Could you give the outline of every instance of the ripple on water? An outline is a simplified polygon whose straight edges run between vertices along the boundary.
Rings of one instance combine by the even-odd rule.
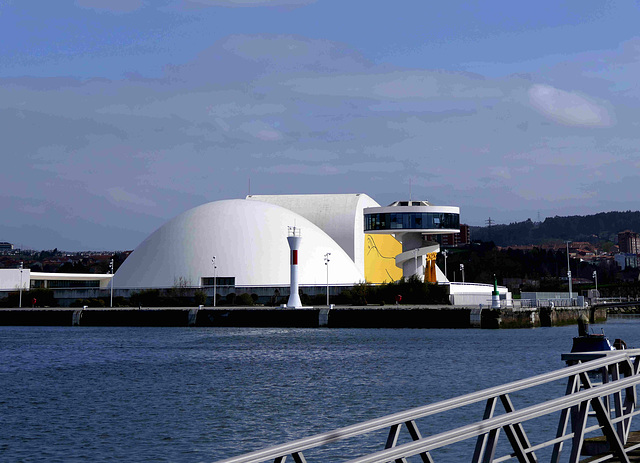
[[[0,327],[0,406],[3,410],[0,448],[3,460],[32,462],[137,461],[213,461],[274,444],[325,431],[562,367],[559,355],[568,349],[576,327],[544,328],[529,330],[442,330],[162,328]],[[348,456],[379,449],[386,438],[385,432],[309,453],[309,461],[341,461]],[[482,415],[482,406],[458,411],[421,422],[422,434],[438,432]],[[638,319],[612,319],[606,326],[608,335],[625,339],[630,346],[640,346]],[[436,461],[460,461],[469,451],[468,446],[438,450]],[[518,408],[544,396],[515,393],[512,398]],[[548,421],[526,429],[533,435],[550,427]]]

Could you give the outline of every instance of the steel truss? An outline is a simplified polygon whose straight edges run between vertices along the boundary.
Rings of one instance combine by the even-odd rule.
[[[353,459],[346,463],[408,463],[408,457],[418,456],[423,463],[434,463],[430,451],[466,440],[476,439],[475,451],[470,461],[474,463],[497,463],[515,458],[520,463],[538,463],[537,450],[552,446],[551,463],[558,463],[565,444],[570,444],[569,463],[579,463],[585,435],[599,431],[605,437],[612,454],[623,462],[629,462],[628,453],[640,445],[626,446],[633,416],[638,415],[636,388],[640,380],[640,348],[621,351],[573,356],[570,361],[573,365],[551,372],[375,419],[220,461],[217,463],[260,463],[265,462],[284,463],[290,455],[294,463],[307,463],[304,451],[383,429],[389,429],[383,450]],[[480,421],[428,436],[422,436],[417,423],[419,419],[439,414],[468,405],[485,402],[484,413]],[[518,410],[513,405],[509,394],[563,379],[567,380],[565,395]],[[555,437],[534,445],[530,442],[524,425],[527,421],[558,412],[560,416]],[[496,456],[500,435],[505,434],[511,450],[508,454]],[[399,437],[405,428],[411,442],[398,445]],[[597,424],[588,426],[589,416],[596,417]],[[495,414],[498,402],[505,413]]]

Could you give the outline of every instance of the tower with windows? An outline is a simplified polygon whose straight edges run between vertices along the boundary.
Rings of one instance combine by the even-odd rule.
[[[364,227],[365,233],[374,234],[391,234],[402,243],[402,252],[395,257],[396,265],[403,270],[403,277],[408,278],[416,276],[424,281],[433,282],[447,279],[436,266],[435,261],[437,255],[440,250],[440,245],[431,239],[436,235],[456,233],[460,231],[459,207],[449,206],[435,206],[426,201],[397,201],[385,207],[372,207],[364,209]]]

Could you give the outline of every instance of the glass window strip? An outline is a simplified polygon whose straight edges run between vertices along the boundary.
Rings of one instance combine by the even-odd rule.
[[[458,229],[460,224],[459,215],[454,213],[376,213],[365,215],[365,231],[387,230],[398,229]]]

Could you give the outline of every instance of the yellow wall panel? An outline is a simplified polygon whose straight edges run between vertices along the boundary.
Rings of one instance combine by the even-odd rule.
[[[402,244],[391,235],[381,234],[365,234],[365,278],[368,283],[382,283],[396,281],[402,278],[402,269],[395,266],[395,256],[402,252]]]

